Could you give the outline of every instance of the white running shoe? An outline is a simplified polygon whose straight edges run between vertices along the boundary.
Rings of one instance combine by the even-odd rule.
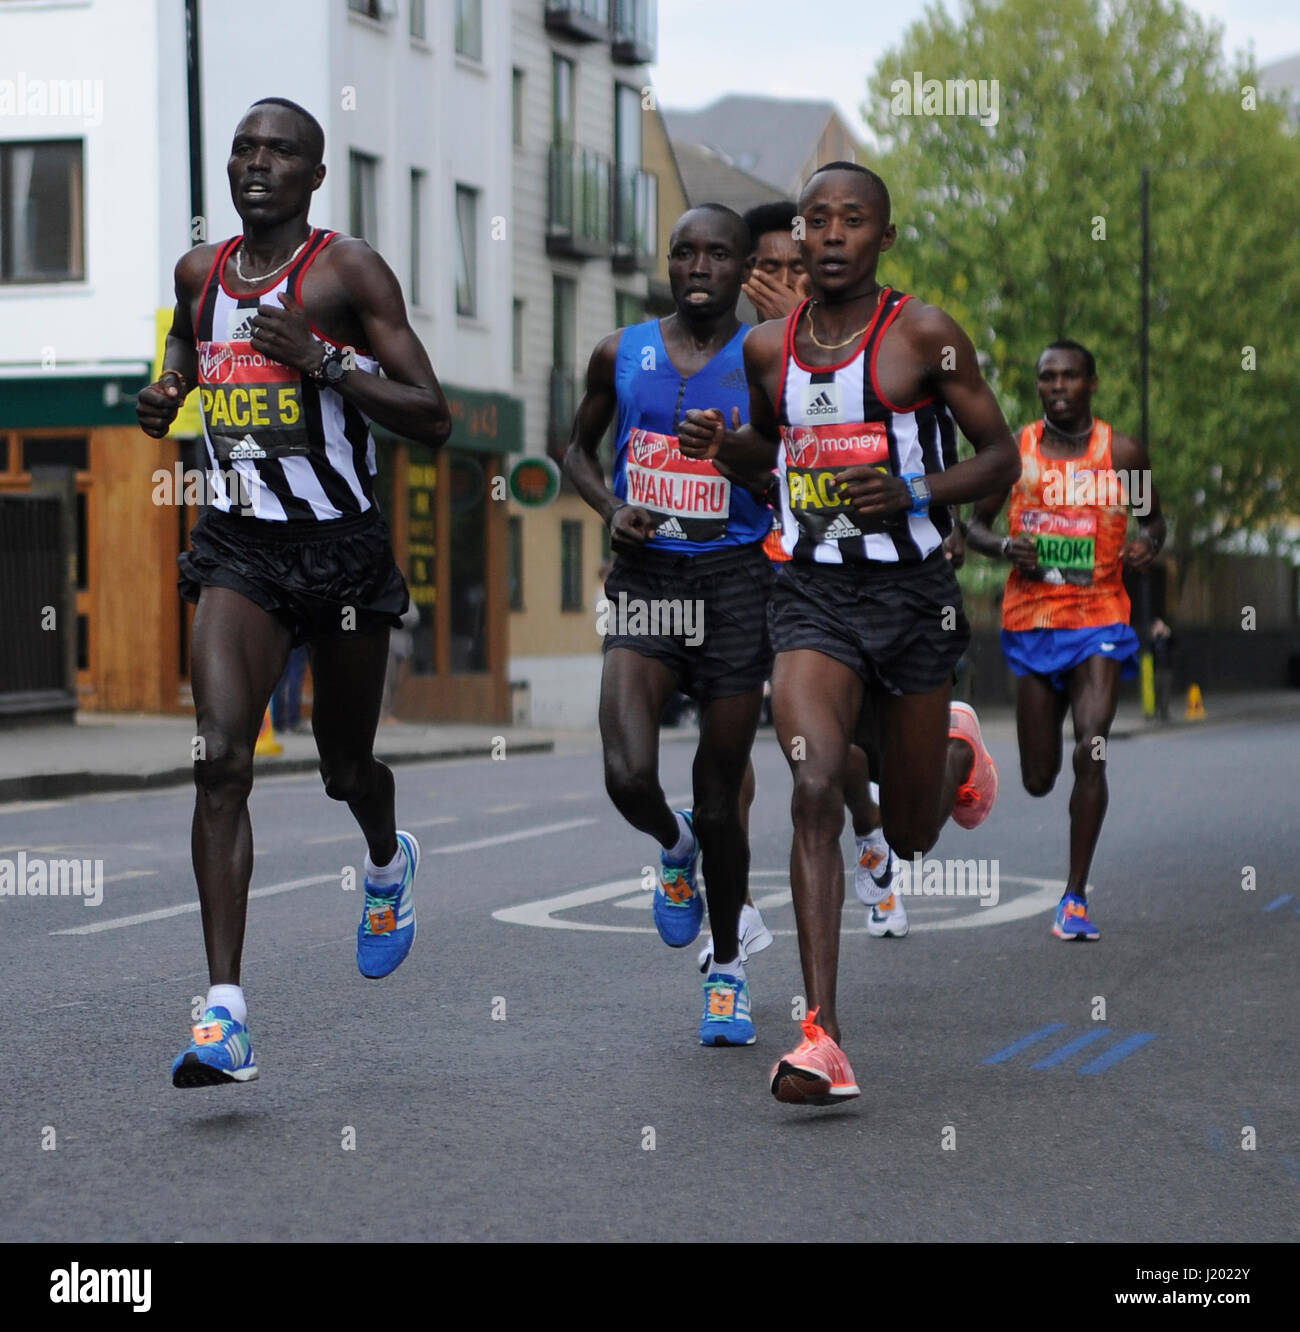
[[[886,843],[884,853],[863,839],[857,839],[857,862],[854,875],[854,887],[859,900],[867,907],[875,906],[890,895],[895,872],[900,862]]]
[[[909,930],[909,925],[900,894],[891,892],[882,902],[869,908],[867,915],[867,931],[870,936],[879,938],[888,937],[901,938],[906,936]]]
[[[760,913],[756,907],[746,904],[742,908],[739,924],[739,959],[743,965],[754,954],[762,951],[773,943],[773,936],[764,923]],[[702,974],[707,974],[713,962],[713,935],[709,933],[698,956],[699,969]]]

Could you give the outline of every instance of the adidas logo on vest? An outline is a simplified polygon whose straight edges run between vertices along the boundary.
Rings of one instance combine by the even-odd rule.
[[[824,533],[824,539],[831,540],[837,540],[860,537],[862,534],[847,515],[840,514]]]

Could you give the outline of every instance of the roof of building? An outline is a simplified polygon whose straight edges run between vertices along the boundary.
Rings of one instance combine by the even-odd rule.
[[[727,158],[733,165],[783,192],[790,187],[828,122],[839,113],[831,101],[789,99],[756,95],[728,94],[703,109],[688,111],[665,109],[664,118],[675,146],[684,143],[702,144]]]
[[[742,213],[758,204],[786,198],[782,191],[731,164],[709,148],[691,143],[673,142],[672,147],[689,205],[693,207],[706,202],[718,202]]]
[[[1300,53],[1277,61],[1260,68],[1260,86],[1271,91],[1282,89],[1300,92]],[[671,121],[669,127],[671,132]]]

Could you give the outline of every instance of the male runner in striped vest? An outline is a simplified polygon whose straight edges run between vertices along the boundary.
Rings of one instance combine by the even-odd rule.
[[[171,1070],[178,1088],[256,1078],[240,968],[253,850],[247,802],[258,726],[292,646],[310,643],[314,686],[312,720],[326,793],[348,804],[366,839],[365,899],[357,943],[357,966],[369,978],[387,975],[407,956],[416,928],[411,889],[420,853],[415,837],[395,829],[393,776],[373,755],[391,629],[409,602],[372,489],[376,455],[368,421],[436,447],[450,435],[450,414],[426,354],[409,326],[399,283],[381,257],[362,241],[311,227],[307,219],[312,196],[325,177],[323,131],[308,111],[282,98],[255,102],[236,129],[227,171],[244,236],[192,248],[176,265],[176,307],[159,380],[139,393],[136,415],[145,433],[162,439],[189,391],[199,389],[215,501],[194,526],[191,550],[180,556],[182,595],[196,603],[191,654],[197,729],[192,847],[211,982],[203,1016]]]
[[[721,412],[690,412],[681,428],[683,452],[692,457],[719,457],[740,473],[761,473],[778,464],[785,550],[794,558],[779,568],[768,616],[775,661],[773,684],[774,720],[794,778],[791,878],[809,1015],[801,1044],[772,1069],[771,1090],[783,1102],[825,1104],[859,1094],[843,1051],[835,1003],[844,873],[839,848],[844,766],[868,690],[880,704],[881,805],[886,840],[904,860],[932,847],[949,812],[968,828],[985,818],[996,793],[996,773],[968,705],[949,706],[953,669],[969,638],[956,579],[941,547],[953,524],[948,507],[1007,487],[1019,473],[1014,442],[964,332],[942,311],[879,285],[874,277],[879,254],[894,242],[888,192],[878,175],[852,163],[831,163],[813,174],[800,197],[805,265],[816,297],[782,322],[768,321],[745,338],[745,362],[750,391],[750,425],[727,431]],[[976,457],[957,464],[954,419],[975,447]]]

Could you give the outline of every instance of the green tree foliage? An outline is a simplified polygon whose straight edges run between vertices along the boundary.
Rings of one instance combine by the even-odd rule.
[[[1140,167],[1151,166],[1150,446],[1155,476],[1185,554],[1198,554],[1242,531],[1275,532],[1300,515],[1300,475],[1295,424],[1300,392],[1300,141],[1282,106],[1259,95],[1253,69],[1224,59],[1220,30],[1171,0],[969,0],[957,21],[936,6],[882,59],[869,80],[864,114],[883,152],[874,165],[890,185],[900,240],[881,265],[882,278],[947,308],[991,358],[990,377],[1013,427],[1039,415],[1033,369],[1039,349],[1058,336],[1073,337],[1094,349],[1100,380],[1096,411],[1123,433],[1139,433]],[[997,81],[997,123],[983,126],[975,114],[905,114],[916,78]],[[1256,369],[1242,368],[1252,347]]]

